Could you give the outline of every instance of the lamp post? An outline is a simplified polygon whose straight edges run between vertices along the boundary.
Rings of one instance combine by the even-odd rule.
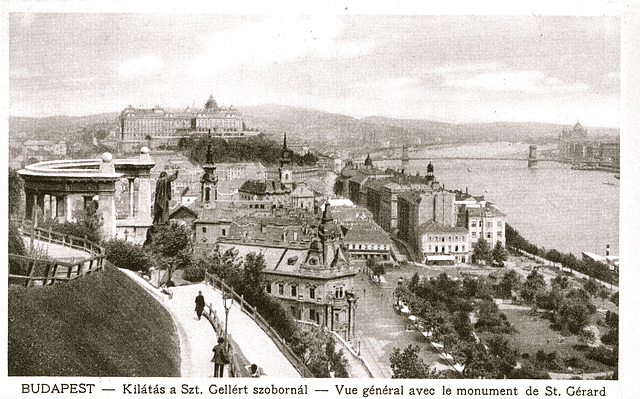
[[[223,291],[223,297],[222,297],[224,309],[225,309],[225,328],[224,333],[225,345],[228,347],[229,344],[227,338],[228,328],[228,315],[230,310],[233,303],[233,298],[225,291]]]

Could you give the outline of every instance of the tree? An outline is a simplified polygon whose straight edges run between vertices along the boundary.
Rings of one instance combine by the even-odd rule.
[[[497,242],[492,252],[493,261],[497,263],[501,266],[503,266],[505,261],[508,259],[508,253],[506,249],[503,245],[501,241],[497,241]]]
[[[489,243],[485,239],[481,237],[478,241],[473,244],[473,250],[475,261],[485,261],[490,263],[492,260],[491,249]]]
[[[595,297],[597,295],[600,288],[600,284],[599,284],[595,281],[592,279],[587,279],[583,284],[583,288],[590,294]]]
[[[257,300],[263,297],[265,293],[266,282],[262,272],[266,265],[263,254],[252,252],[246,255],[245,258],[243,273],[244,293],[248,300]]]
[[[153,263],[149,256],[140,245],[135,244],[125,240],[116,239],[112,239],[104,243],[105,252],[107,260],[115,266],[119,268],[123,268],[135,271],[147,272]]]
[[[393,351],[390,357],[391,368],[393,372],[392,378],[397,379],[418,379],[435,378],[435,372],[430,369],[418,355],[420,348],[411,344],[410,343],[402,352],[397,348],[393,348]]]
[[[187,227],[177,223],[171,223],[167,225],[160,225],[154,226],[149,240],[145,243],[153,253],[165,257],[172,257],[184,250],[190,251],[192,247],[191,231]]]
[[[19,212],[21,208],[21,200],[23,188],[23,183],[22,179],[16,170],[12,168],[9,168],[8,181],[8,188],[9,216],[16,216]]]
[[[546,281],[545,283],[544,278],[535,268],[527,277],[521,291],[521,295],[524,300],[529,303],[533,303],[538,295],[544,294],[544,290],[546,286]]]
[[[590,317],[595,311],[595,307],[590,301],[589,294],[585,291],[581,289],[573,289],[565,295],[553,317],[556,328],[576,334],[577,334],[590,322]]]
[[[498,285],[498,296],[502,298],[511,298],[513,291],[518,291],[522,284],[520,276],[515,270],[511,269],[505,273],[502,279]]]
[[[378,262],[374,259],[373,264],[371,267],[371,271],[374,276],[378,277],[385,274],[385,269],[383,264]],[[372,259],[374,258],[369,258]]]

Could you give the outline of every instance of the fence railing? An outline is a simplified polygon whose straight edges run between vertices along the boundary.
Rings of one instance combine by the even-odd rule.
[[[60,282],[70,281],[104,268],[105,256],[103,248],[85,238],[80,238],[46,229],[31,226],[27,227],[27,221],[18,221],[17,223],[23,236],[46,243],[59,245],[87,253],[88,257],[82,257],[76,261],[64,261],[55,259],[9,254],[9,284],[18,284],[26,287],[50,285]]]
[[[313,378],[314,376],[296,354],[290,348],[284,339],[282,339],[279,335],[259,313],[256,309],[247,302],[222,280],[213,275],[206,273],[205,277],[205,281],[221,291],[229,293],[247,315],[253,319],[272,340],[303,378]]]
[[[230,377],[250,377],[250,372],[244,366],[246,363],[248,366],[248,362],[244,357],[241,350],[233,338],[231,334],[227,333],[227,339],[229,360],[230,360],[228,372]],[[221,336],[224,330],[224,322],[220,320],[215,310],[209,305],[205,305],[205,310],[204,315],[209,321],[218,335]]]

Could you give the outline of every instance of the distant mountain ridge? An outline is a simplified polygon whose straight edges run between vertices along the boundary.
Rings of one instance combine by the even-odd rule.
[[[312,109],[275,104],[255,106],[237,107],[244,115],[247,128],[256,128],[279,141],[284,131],[293,142],[335,145],[341,146],[378,147],[408,145],[422,145],[448,143],[463,143],[485,141],[504,141],[542,143],[555,141],[565,127],[569,129],[573,126],[549,123],[523,122],[464,123],[460,124],[414,119],[399,119],[376,116],[372,116],[359,119],[351,116]],[[64,138],[64,134],[86,125],[101,124],[117,130],[119,111],[79,117],[60,116],[41,118],[9,117],[9,133],[12,138],[24,137],[43,138]],[[586,127],[591,136],[619,139],[619,129],[595,127]]]
[[[272,104],[258,106],[242,107],[248,126],[256,127],[267,134],[286,131],[289,137],[305,142],[326,141],[353,145],[354,140],[362,140],[358,145],[381,144],[387,142],[393,146],[404,144],[429,144],[484,141],[545,142],[556,141],[564,127],[570,129],[572,125],[532,122],[512,122],[468,123],[460,124],[414,119],[399,119],[376,116],[367,117],[360,119],[345,115],[303,108]],[[591,136],[608,136],[612,139],[619,138],[619,129],[599,127],[586,127]]]

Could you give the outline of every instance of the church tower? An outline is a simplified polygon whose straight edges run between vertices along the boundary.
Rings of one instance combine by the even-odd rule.
[[[284,136],[283,147],[281,153],[279,172],[280,182],[284,185],[289,189],[292,189],[293,183],[293,175],[290,164],[291,164],[291,150],[287,148],[286,135],[285,131]]]
[[[216,167],[213,161],[213,153],[211,139],[211,130],[208,131],[208,142],[206,160],[205,166],[203,164],[204,173],[201,178],[201,201],[203,205],[217,201],[217,185],[218,179],[216,173]]]
[[[430,161],[427,167],[426,180],[428,184],[432,184],[435,182],[434,167]]]

